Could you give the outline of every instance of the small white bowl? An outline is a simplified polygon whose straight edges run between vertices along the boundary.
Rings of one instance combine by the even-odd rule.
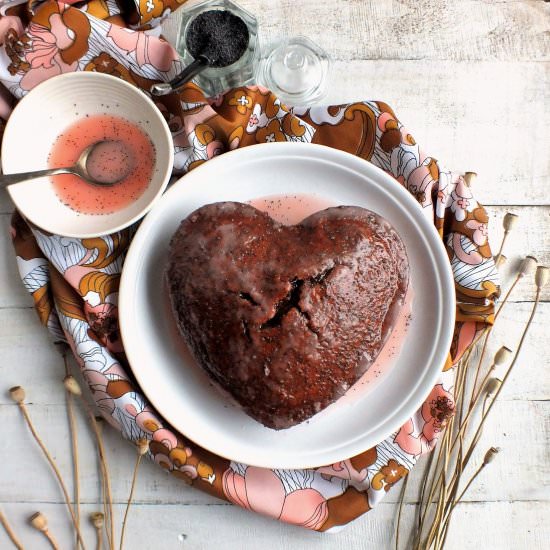
[[[9,118],[3,138],[1,156],[3,173],[7,174],[47,168],[47,157],[56,138],[69,126],[86,115],[109,114],[122,117],[138,125],[148,134],[156,149],[156,160],[151,182],[143,194],[131,204],[111,214],[94,215],[79,213],[64,205],[55,193],[49,178],[42,178],[9,186],[8,191],[17,208],[25,218],[40,228],[52,233],[77,238],[90,238],[118,231],[132,224],[146,214],[164,191],[171,175],[174,155],[171,135],[167,124],[161,113],[147,96],[137,88],[116,77],[94,72],[77,72],[64,74],[50,79],[39,85],[20,101]]]

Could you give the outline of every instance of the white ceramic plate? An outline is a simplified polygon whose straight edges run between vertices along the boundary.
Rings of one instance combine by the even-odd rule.
[[[319,466],[348,458],[378,443],[400,427],[421,404],[432,388],[443,366],[451,343],[455,307],[453,279],[446,253],[436,230],[413,197],[385,172],[356,157],[324,146],[289,143],[276,143],[249,147],[221,155],[189,173],[169,189],[143,222],[132,242],[123,270],[119,299],[121,331],[125,349],[133,372],[142,389],[161,415],[175,428],[198,444],[223,457],[252,465],[275,468],[298,468]],[[376,212],[390,220],[405,242],[411,267],[411,282],[414,293],[412,320],[399,355],[385,375],[375,383],[363,385],[353,400],[343,398],[305,423],[282,431],[268,429],[248,416],[214,385],[198,365],[184,352],[167,305],[163,280],[169,240],[183,218],[205,204],[221,201],[246,201],[267,195],[310,193],[338,204],[363,206]]]
[[[138,125],[148,134],[156,149],[156,160],[151,182],[142,195],[128,206],[111,214],[95,215],[78,213],[65,205],[57,196],[49,178],[41,178],[9,186],[8,190],[17,208],[26,218],[39,227],[56,234],[80,238],[88,238],[114,232],[129,226],[143,216],[162,194],[170,178],[173,165],[173,144],[168,126],[161,113],[144,93],[136,87],[116,77],[97,72],[76,72],[61,75],[47,80],[28,93],[18,104],[9,118],[2,142],[2,170],[7,174],[45,169],[48,165],[47,160],[54,141],[68,126],[87,115],[110,114],[122,117]]]

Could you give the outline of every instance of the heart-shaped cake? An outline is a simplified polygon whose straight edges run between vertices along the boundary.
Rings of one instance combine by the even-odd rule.
[[[249,415],[270,428],[281,429],[303,422],[332,403],[357,381],[378,356],[403,301],[408,285],[408,260],[402,240],[387,220],[366,209],[346,206],[329,208],[310,216],[297,225],[284,226],[250,205],[230,202],[207,205],[195,211],[182,222],[171,240],[166,278],[173,311],[179,329],[196,358],[209,375],[238,401]]]

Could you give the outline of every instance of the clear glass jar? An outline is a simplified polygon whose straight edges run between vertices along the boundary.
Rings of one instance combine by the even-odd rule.
[[[331,68],[331,60],[329,54],[305,36],[296,36],[284,40],[275,47],[265,58],[258,73],[259,83],[272,91],[285,103],[292,106],[299,106],[310,105],[322,99],[326,93],[327,89],[328,76]]]
[[[214,96],[230,88],[253,83],[259,58],[259,52],[258,23],[256,18],[248,12],[230,0],[206,0],[188,9],[182,8],[182,18],[176,41],[176,48],[185,65],[190,65],[194,59],[187,47],[186,37],[188,28],[194,19],[201,13],[212,10],[225,10],[229,11],[244,21],[248,29],[249,37],[248,47],[240,58],[234,63],[225,67],[208,67],[194,78],[194,82],[204,91],[207,96]]]

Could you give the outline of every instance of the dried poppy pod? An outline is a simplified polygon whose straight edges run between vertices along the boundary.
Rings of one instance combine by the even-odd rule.
[[[145,438],[141,438],[136,441],[137,451],[140,456],[142,456],[146,454],[149,450],[149,440]]]
[[[16,386],[11,388],[10,388],[9,392],[11,397],[14,402],[18,403],[22,403],[25,399],[25,393],[24,389],[20,386]]]
[[[505,255],[501,254],[498,258],[496,264],[497,268],[499,268],[506,263],[507,259],[507,258]]]
[[[484,457],[483,464],[484,466],[488,464],[493,461],[496,455],[500,450],[501,449],[495,447],[491,447],[486,453]]]
[[[498,390],[502,384],[502,380],[498,378],[492,378],[487,381],[485,388],[486,393],[489,397],[490,396],[494,395]]]
[[[497,365],[501,365],[505,363],[509,360],[512,355],[513,351],[508,348],[509,347],[503,346],[496,352],[494,359],[494,364]]]
[[[101,512],[95,512],[90,515],[90,520],[93,526],[97,529],[102,529],[104,525],[104,520],[105,518],[103,513]]]
[[[29,519],[31,526],[43,534],[49,542],[53,550],[59,550],[59,547],[55,539],[50,532],[48,528],[48,523],[46,517],[40,512],[36,512],[38,513],[33,514]],[[79,540],[82,542],[82,539]]]
[[[473,184],[474,184],[477,178],[477,174],[478,173],[469,171],[464,174],[463,178],[465,182],[469,187]]]
[[[550,276],[550,271],[548,267],[544,266],[538,266],[535,275],[535,280],[537,288],[541,289],[547,284]]]
[[[518,276],[522,277],[530,273],[537,265],[537,259],[533,256],[529,255],[525,257],[520,265]]]
[[[82,396],[82,391],[80,386],[78,382],[75,377],[71,375],[67,375],[63,380],[63,383],[67,391],[72,394],[78,396]]]
[[[48,531],[48,525],[47,518],[41,512],[37,512],[32,515],[29,519],[30,524],[39,531],[44,532]]]
[[[505,233],[507,233],[513,230],[518,221],[519,217],[518,215],[508,212],[507,212],[504,217],[503,222],[503,227],[505,231]]]

